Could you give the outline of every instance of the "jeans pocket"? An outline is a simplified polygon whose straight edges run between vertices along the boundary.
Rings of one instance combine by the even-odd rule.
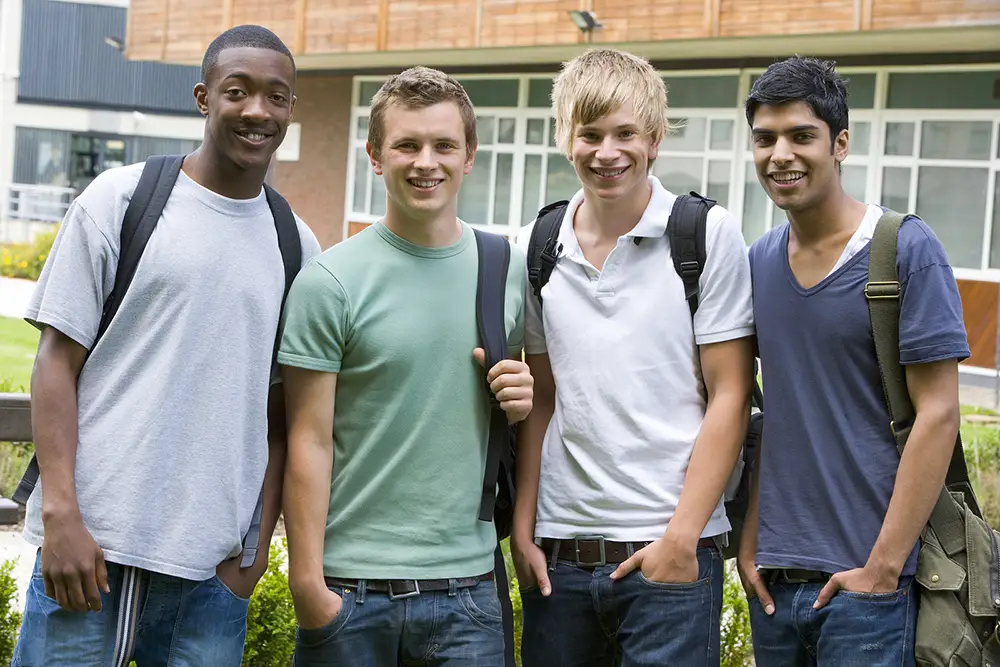
[[[474,586],[459,589],[457,596],[467,616],[476,623],[489,630],[503,631],[502,624],[502,613],[497,593],[495,587],[488,582],[482,582]]]
[[[217,575],[215,575],[214,580],[215,585],[235,600],[245,604],[249,604],[249,598],[245,598],[237,594],[229,588],[229,586]]]
[[[336,616],[323,626],[313,629],[297,628],[297,643],[302,647],[310,648],[317,647],[333,639],[346,625],[355,607],[355,595],[349,594],[343,588],[331,589],[342,598],[342,607]]]
[[[709,548],[699,548],[697,552],[698,568],[698,578],[691,582],[661,582],[650,580],[639,570],[635,571],[638,581],[648,587],[662,590],[679,592],[699,589],[701,587],[711,587],[713,577],[715,573],[716,564],[721,558],[717,550]]]
[[[840,590],[835,594],[846,598],[865,602],[880,603],[894,603],[904,598],[908,594],[909,585],[900,588],[893,592],[881,593],[859,592]]]

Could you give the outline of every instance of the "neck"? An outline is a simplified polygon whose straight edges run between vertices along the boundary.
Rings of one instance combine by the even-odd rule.
[[[839,188],[829,196],[807,209],[787,212],[791,229],[800,245],[810,245],[820,243],[833,237],[838,237],[848,231],[854,232],[863,217],[866,209],[865,204],[854,199]]]
[[[209,150],[203,145],[184,159],[183,171],[193,180],[204,187],[220,195],[233,199],[251,199],[259,195],[266,173],[266,168],[244,169],[219,154]]]
[[[454,204],[443,210],[424,217],[412,215],[398,209],[389,198],[386,214],[382,221],[389,230],[401,238],[417,246],[432,248],[449,246],[458,242],[462,235],[462,227],[457,218]]]
[[[628,233],[637,225],[648,205],[652,194],[652,187],[647,180],[626,195],[613,200],[605,200],[586,191],[575,224],[582,227],[604,239],[616,239]]]

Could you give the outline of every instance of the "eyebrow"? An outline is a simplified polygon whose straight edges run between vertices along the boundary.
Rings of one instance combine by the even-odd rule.
[[[250,74],[240,71],[228,74],[222,81],[227,81],[231,79],[236,79],[250,83],[254,83],[255,79]],[[281,87],[290,90],[291,86],[285,81],[279,78],[272,78],[267,81],[267,84],[273,87]]]
[[[785,133],[792,133],[792,134],[805,131],[812,131],[819,130],[818,126],[811,124],[805,124],[792,127]],[[755,136],[763,136],[774,135],[777,133],[773,130],[753,128],[752,133]]]

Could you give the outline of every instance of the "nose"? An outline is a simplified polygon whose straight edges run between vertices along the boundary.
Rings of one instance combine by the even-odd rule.
[[[783,166],[793,161],[795,156],[792,142],[784,137],[778,137],[772,149],[771,160],[775,165]]]
[[[263,122],[269,118],[269,114],[265,100],[263,95],[249,95],[241,111],[241,115],[244,120],[255,122]]]
[[[602,161],[612,161],[616,160],[620,152],[614,136],[608,135],[603,138],[598,147],[596,158]]]
[[[420,170],[430,171],[436,168],[437,164],[436,155],[431,144],[423,145],[416,156],[414,166]]]

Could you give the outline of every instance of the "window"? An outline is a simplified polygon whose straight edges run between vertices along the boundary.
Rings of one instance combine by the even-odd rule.
[[[1000,99],[994,94],[1000,78],[1000,71],[987,71],[970,72],[913,72],[891,73],[889,77],[887,108],[892,109],[1000,109]]]

